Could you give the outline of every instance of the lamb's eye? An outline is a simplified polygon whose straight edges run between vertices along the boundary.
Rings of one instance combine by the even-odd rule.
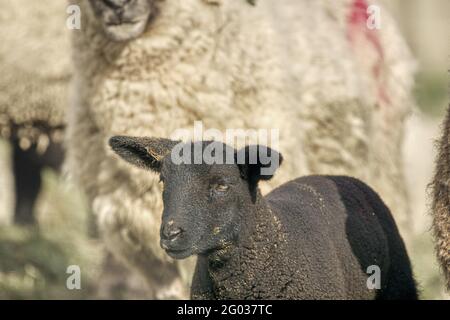
[[[222,194],[227,192],[229,190],[229,186],[225,184],[223,184],[217,183],[219,184],[214,184],[213,186],[213,190],[217,193],[222,193]]]

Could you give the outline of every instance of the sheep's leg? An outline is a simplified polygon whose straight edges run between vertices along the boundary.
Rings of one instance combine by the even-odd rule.
[[[33,161],[35,157],[34,153],[37,151],[33,148],[26,150],[21,149],[18,142],[14,140],[13,147],[13,167],[15,183],[15,193],[16,197],[14,221],[18,224],[25,225],[34,225],[35,219],[33,212],[35,204],[41,185],[41,164],[36,161]]]
[[[20,146],[18,140],[13,140],[13,166],[15,181],[16,202],[15,207],[15,214],[14,219],[17,224],[30,225],[35,223],[34,210],[35,204],[41,188],[41,172],[44,167],[48,167],[56,171],[60,170],[63,161],[64,155],[61,144],[54,143],[50,143],[46,150],[43,154],[39,154],[36,144],[24,151]]]

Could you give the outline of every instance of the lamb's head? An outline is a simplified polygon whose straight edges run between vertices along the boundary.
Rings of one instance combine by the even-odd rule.
[[[156,0],[89,0],[91,6],[97,18],[101,20],[102,27],[106,35],[113,41],[123,41],[132,39],[137,37],[143,33],[148,23],[156,14],[157,9],[155,4]]]
[[[267,147],[259,146],[248,146],[238,151],[222,143],[209,141],[186,143],[164,139],[124,137],[114,137],[110,139],[111,148],[125,160],[139,167],[159,173],[164,187],[163,197],[164,207],[161,229],[161,245],[171,257],[182,259],[194,254],[203,254],[223,248],[236,242],[240,233],[242,218],[246,213],[253,212],[259,195],[257,185],[260,180],[267,180],[271,178],[281,162],[281,154]]]

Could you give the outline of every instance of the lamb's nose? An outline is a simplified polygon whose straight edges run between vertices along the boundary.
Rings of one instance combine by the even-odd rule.
[[[163,237],[167,240],[168,240],[172,241],[178,238],[183,232],[184,231],[180,228],[172,224],[167,224],[164,228],[163,233]]]

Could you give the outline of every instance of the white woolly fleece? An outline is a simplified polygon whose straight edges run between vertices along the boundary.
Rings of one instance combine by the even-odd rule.
[[[6,0],[0,0],[0,69],[2,73],[0,80],[0,136],[8,138],[11,133],[10,123],[20,126],[19,136],[31,143],[38,141],[42,132],[37,126],[33,127],[32,123],[41,122],[46,124],[50,129],[63,127],[65,120],[65,112],[67,108],[67,98],[69,82],[71,73],[70,44],[69,32],[65,24],[67,2],[57,0],[50,0],[43,3],[37,1],[21,0],[10,1]],[[61,132],[59,136],[61,141]]]

